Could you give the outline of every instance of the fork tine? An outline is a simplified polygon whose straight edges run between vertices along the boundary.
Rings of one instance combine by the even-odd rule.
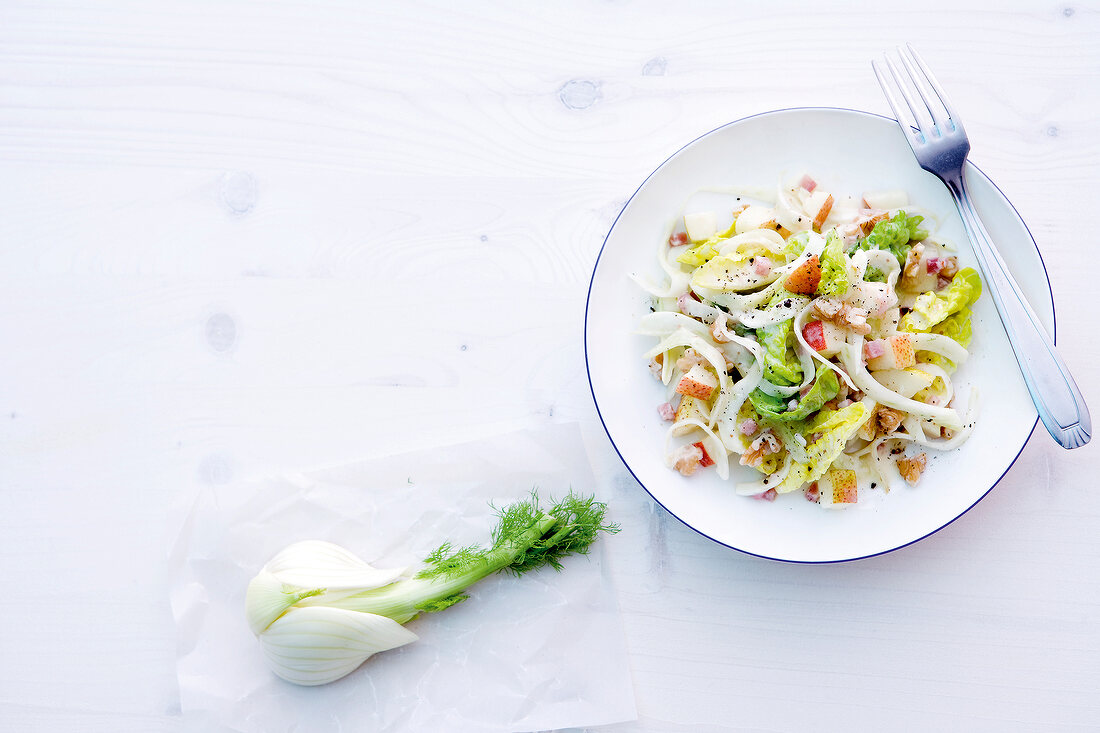
[[[908,132],[912,127],[911,123],[905,120],[900,105],[884,75],[878,63],[873,60],[872,67],[882,90],[897,120],[902,127],[904,131]]]
[[[927,135],[924,130],[921,118],[917,111],[914,101],[906,85],[903,81],[893,61],[889,56],[885,56],[885,61],[887,66],[896,85],[900,91],[906,103],[915,122],[915,126],[927,139]]]
[[[939,107],[932,102],[925,81],[927,74],[923,75],[925,79],[922,79],[922,75],[917,69],[904,48],[899,47],[897,51],[907,74],[922,102],[927,110],[937,134],[942,136],[948,133],[945,119],[939,111]]]
[[[943,106],[955,131],[962,131],[962,124],[947,95],[935,77],[911,44],[907,43],[906,46],[913,61],[920,70]]]

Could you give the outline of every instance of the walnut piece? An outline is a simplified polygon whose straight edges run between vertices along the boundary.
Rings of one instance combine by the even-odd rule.
[[[903,413],[892,408],[886,407],[880,407],[876,412],[875,418],[877,422],[878,430],[883,434],[887,435],[896,431],[900,426],[903,419]]]
[[[693,444],[689,444],[681,447],[673,455],[673,468],[685,476],[692,476],[698,468],[703,458],[703,451],[697,446]]]
[[[823,320],[828,321],[859,334],[865,335],[870,333],[870,327],[867,322],[868,313],[866,309],[854,307],[849,303],[833,298],[823,298],[816,299],[813,303],[813,311]]]
[[[942,266],[938,274],[945,278],[952,279],[958,273],[958,258],[955,256],[950,256],[945,258]]]
[[[685,351],[681,357],[677,359],[675,366],[682,372],[687,373],[693,366],[700,365],[705,365],[709,364],[704,357],[695,350],[689,347]]]
[[[769,429],[763,433],[752,442],[748,451],[743,454],[739,460],[740,464],[755,468],[759,468],[762,464],[765,456],[777,453],[784,447],[782,441]]]
[[[917,243],[912,246],[907,255],[905,264],[903,268],[903,278],[907,279],[916,277],[920,274],[921,262],[921,258],[925,249],[923,244]]]
[[[877,420],[872,416],[868,419],[858,428],[857,436],[862,439],[868,441],[873,441],[878,435],[878,427]]]
[[[905,481],[911,485],[915,485],[919,480],[926,467],[927,461],[927,455],[923,452],[911,458],[898,459],[897,464],[900,472]]]

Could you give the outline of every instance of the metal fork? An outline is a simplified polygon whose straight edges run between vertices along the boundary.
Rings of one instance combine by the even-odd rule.
[[[908,44],[898,49],[902,70],[889,56],[885,57],[886,74],[881,63],[871,62],[877,79],[920,166],[940,178],[952,193],[974,252],[1040,418],[1054,439],[1064,448],[1071,449],[1087,444],[1091,436],[1090,414],[1076,383],[992,242],[972,204],[965,184],[964,169],[970,145],[960,120],[942,88],[912,47]],[[904,109],[891,89],[890,79],[904,100]]]

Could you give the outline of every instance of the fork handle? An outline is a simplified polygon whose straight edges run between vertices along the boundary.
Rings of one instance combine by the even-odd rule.
[[[961,170],[958,176],[944,180],[954,198],[983,274],[1040,419],[1055,440],[1064,448],[1071,449],[1085,445],[1091,439],[1091,418],[1085,402],[1070,372],[1058,354],[1051,340],[992,242],[971,202]]]

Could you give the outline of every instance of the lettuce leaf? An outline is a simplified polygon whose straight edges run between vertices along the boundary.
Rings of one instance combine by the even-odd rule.
[[[855,249],[869,250],[876,249],[890,251],[898,260],[900,266],[904,267],[911,241],[918,241],[928,237],[928,231],[918,228],[923,220],[922,216],[909,216],[902,210],[889,219],[878,222],[870,233],[856,244]]]
[[[763,362],[764,378],[774,384],[787,386],[799,383],[802,378],[801,362],[789,344],[793,339],[792,321],[789,319],[780,323],[764,327],[756,330],[757,340],[764,348]]]
[[[879,282],[884,283],[888,280],[886,274],[878,268],[874,266],[869,266],[866,270],[864,277],[865,282]]]
[[[677,257],[677,261],[683,264],[693,267],[698,267],[703,265],[718,255],[718,248],[721,243],[717,238],[711,238],[686,250]]]
[[[826,245],[820,257],[821,277],[816,293],[823,296],[843,296],[848,290],[850,285],[847,273],[847,263],[840,238],[833,229],[829,235]]]
[[[953,339],[964,347],[968,347],[972,340],[972,325],[971,320],[972,312],[967,306],[930,328],[931,332],[947,336]],[[935,352],[922,352],[921,360],[928,363],[936,364],[949,373],[953,373],[956,367],[953,361]]]
[[[791,235],[786,241],[786,245],[784,252],[788,262],[792,261],[801,255],[809,242],[810,236],[809,232],[803,231]]]
[[[718,251],[721,245],[735,233],[736,221],[730,228],[723,232],[719,233],[699,244],[689,248],[677,257],[677,262],[693,267],[702,266],[718,255]]]
[[[972,311],[965,306],[957,312],[931,328],[932,333],[948,336],[964,347],[969,347],[973,336],[971,320]]]
[[[867,416],[867,409],[860,401],[839,410],[821,410],[804,431],[804,435],[820,434],[819,438],[808,444],[806,449],[807,461],[793,464],[784,479],[776,489],[778,493],[785,493],[796,490],[808,483],[817,480],[823,476],[843,450],[847,442],[855,433]]]
[[[767,417],[772,418],[777,418],[786,411],[788,401],[782,397],[769,394],[758,388],[749,394],[748,399],[758,416],[761,418]]]
[[[807,394],[801,398],[797,406],[792,410],[787,410],[787,403],[783,398],[770,395],[757,388],[750,394],[749,399],[756,411],[765,422],[777,421],[789,423],[803,420],[819,410],[839,393],[839,383],[835,372],[824,365],[818,365],[815,381]]]
[[[911,332],[928,332],[932,327],[975,302],[981,295],[982,287],[980,278],[974,268],[965,268],[957,273],[949,286],[942,293],[928,292],[917,296],[913,309],[900,319],[899,330]]]

